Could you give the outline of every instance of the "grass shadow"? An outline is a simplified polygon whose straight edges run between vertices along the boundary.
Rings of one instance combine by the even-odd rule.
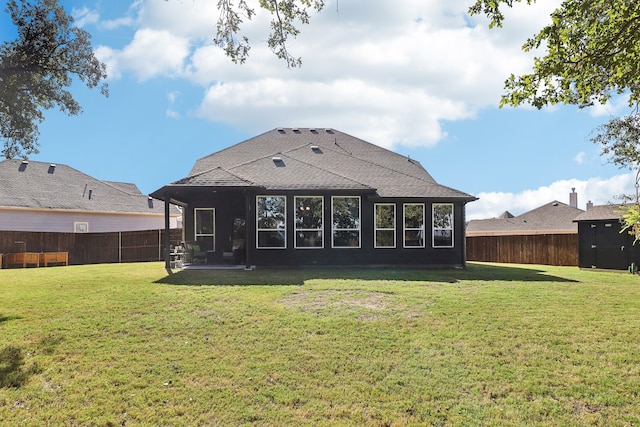
[[[40,369],[35,364],[25,370],[25,363],[22,349],[21,348],[10,345],[0,350],[0,388],[17,388],[23,385],[29,378],[32,375],[40,372]]]
[[[260,268],[253,270],[229,270],[203,269],[174,271],[169,275],[157,281],[156,283],[176,285],[214,286],[283,285],[302,286],[306,281],[316,279],[359,280],[421,281],[453,284],[461,280],[496,281],[540,282],[576,282],[569,279],[551,275],[541,269],[516,266],[475,264],[471,263],[464,269],[438,269],[418,267],[311,267],[289,268]]]
[[[13,320],[18,320],[22,318],[23,317],[17,316],[7,316],[0,314],[0,324],[6,322]]]

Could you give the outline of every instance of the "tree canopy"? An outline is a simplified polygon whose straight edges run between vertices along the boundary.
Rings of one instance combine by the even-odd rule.
[[[628,96],[629,112],[621,117],[613,117],[595,130],[592,142],[601,146],[601,154],[620,167],[636,171],[635,194],[619,196],[624,200],[634,202],[623,206],[619,209],[623,229],[634,236],[636,243],[640,238],[640,117],[640,2],[629,0],[564,0],[551,16],[551,22],[523,44],[523,50],[528,51],[540,48],[545,50],[545,56],[535,58],[532,72],[519,76],[511,75],[505,82],[506,93],[502,96],[501,105],[517,106],[528,103],[538,108],[559,103],[587,107],[598,103],[605,104],[614,96]],[[504,17],[500,11],[501,4],[512,6],[515,0],[478,0],[469,10],[473,13],[484,13],[491,18],[492,25],[501,25]],[[530,4],[536,0],[525,0]]]
[[[290,37],[295,37],[300,34],[299,24],[308,24],[310,20],[310,14],[314,11],[320,12],[325,6],[324,0],[259,0],[260,7],[268,11],[273,17],[270,24],[271,30],[266,42],[277,57],[285,61],[288,67],[299,67],[302,63],[301,58],[293,56],[287,48],[287,43]],[[232,61],[238,63],[244,63],[249,56],[250,42],[246,36],[240,35],[242,31],[243,16],[250,21],[256,13],[255,8],[250,7],[245,0],[240,0],[236,3],[232,0],[218,0],[218,6],[220,13],[217,23],[217,30],[214,42],[217,46],[221,47]]]
[[[107,84],[101,83],[106,77],[106,66],[96,59],[91,46],[89,33],[73,25],[73,20],[56,0],[8,0],[6,8],[19,35],[16,40],[5,42],[0,46],[0,136],[4,144],[2,153],[5,158],[24,157],[38,152],[39,125],[44,119],[43,111],[57,107],[70,116],[81,113],[81,108],[68,89],[72,85],[73,77],[77,78],[91,88],[100,85],[101,92],[107,96]]]

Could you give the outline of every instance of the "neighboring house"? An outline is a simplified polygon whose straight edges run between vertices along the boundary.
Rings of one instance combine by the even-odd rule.
[[[621,205],[610,204],[595,206],[574,219],[578,226],[579,238],[579,268],[592,268],[626,270],[633,263],[640,264],[640,248],[639,244],[633,245],[634,237],[625,231],[621,233],[620,215],[618,211]]]
[[[479,220],[473,220],[469,221],[466,232],[468,237],[479,236],[516,235],[549,234],[577,234],[578,230],[577,226],[573,221],[576,217],[584,212],[576,207],[570,206],[558,201],[553,201],[542,206],[517,216],[514,216],[506,212],[498,218]]]
[[[577,208],[577,193],[572,189],[569,206],[556,200],[515,217],[507,211],[498,218],[468,221],[467,230],[467,259],[474,261],[513,263],[522,263],[556,265],[577,265],[578,261],[577,235],[578,231],[577,224],[572,221],[585,211]]]
[[[142,194],[134,184],[100,181],[65,165],[22,160],[5,160],[0,163],[0,231],[62,232],[70,233],[131,231],[161,229],[165,229],[165,206]],[[170,211],[170,228],[176,228],[178,219],[181,214],[174,205]]]
[[[295,128],[278,128],[198,160],[187,177],[158,189],[151,195],[161,200],[182,205],[184,214],[184,234],[204,252],[209,263],[223,262],[233,253],[234,262],[249,265],[388,265],[465,266],[465,205],[477,198],[437,183],[418,162],[344,133],[331,129]]]

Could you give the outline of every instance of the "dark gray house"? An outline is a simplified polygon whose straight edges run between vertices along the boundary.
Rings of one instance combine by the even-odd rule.
[[[154,198],[183,206],[183,223],[185,238],[193,243],[208,263],[233,262],[248,265],[386,265],[465,266],[465,204],[477,198],[437,183],[418,162],[336,130],[320,128],[277,128],[198,160],[187,177],[167,185],[151,194]]]
[[[633,244],[634,238],[625,231],[621,233],[620,215],[618,211],[621,205],[610,204],[591,207],[584,213],[574,219],[578,225],[579,247],[579,268],[591,268],[625,270],[633,263],[640,264],[640,244]]]

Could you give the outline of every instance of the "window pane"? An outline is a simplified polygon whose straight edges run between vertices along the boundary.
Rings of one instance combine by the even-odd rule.
[[[423,227],[424,215],[424,204],[406,204],[404,207],[404,222],[405,228],[413,228],[418,229]]]
[[[394,242],[395,230],[376,230],[376,247],[395,247],[395,240]]]
[[[376,204],[376,228],[383,228],[390,229],[395,228],[395,205]]]
[[[422,230],[405,230],[404,237],[404,247],[424,247],[424,234]]]
[[[258,229],[285,229],[285,197],[271,197],[273,196],[263,197],[261,196],[257,198],[257,203]]]
[[[435,247],[453,247],[453,235],[452,230],[434,230],[434,234],[433,238],[435,243],[433,243]]]
[[[333,247],[359,247],[359,231],[334,231],[333,238]]]
[[[298,231],[296,234],[296,247],[322,247],[322,231]]]
[[[433,210],[434,214],[434,228],[443,229],[453,229],[453,205],[449,204],[434,204]]]
[[[360,229],[359,197],[333,197],[333,225],[334,229]]]
[[[318,229],[322,228],[323,216],[323,197],[296,197],[296,229]]]
[[[210,235],[214,234],[214,211],[211,209],[195,209],[195,231],[196,235]]]
[[[258,248],[285,248],[285,235],[283,231],[258,231]]]

